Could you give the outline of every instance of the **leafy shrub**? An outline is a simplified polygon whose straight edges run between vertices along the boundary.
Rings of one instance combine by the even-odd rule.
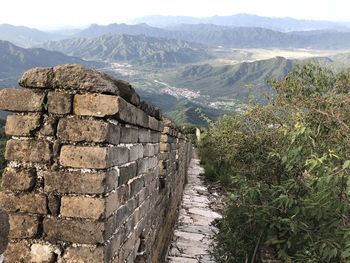
[[[262,255],[261,251],[267,248],[272,248],[276,257],[284,262],[350,262],[350,146],[350,70],[337,74],[314,65],[306,65],[292,70],[283,80],[270,82],[276,94],[267,105],[252,105],[245,112],[230,116],[226,116],[212,124],[201,145],[200,152],[207,173],[211,180],[218,180],[228,187],[231,193],[214,248],[214,254],[218,262],[260,262]]]

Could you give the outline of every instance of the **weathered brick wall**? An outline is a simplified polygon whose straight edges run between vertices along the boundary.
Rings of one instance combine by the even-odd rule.
[[[0,108],[17,113],[8,117],[5,130],[12,138],[7,142],[5,154],[8,165],[3,175],[3,190],[0,194],[0,207],[9,213],[10,220],[9,245],[5,253],[6,262],[163,262],[180,201],[186,173],[191,154],[191,145],[170,120],[164,118],[159,110],[143,102],[128,83],[114,79],[105,74],[76,65],[65,65],[52,68],[33,69],[25,73],[19,82],[23,89],[5,89],[0,91]]]

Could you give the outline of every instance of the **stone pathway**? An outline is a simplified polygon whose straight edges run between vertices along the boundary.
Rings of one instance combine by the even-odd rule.
[[[200,174],[204,172],[203,168],[199,164],[199,159],[195,158],[191,160],[188,172],[188,182],[184,190],[184,194],[179,216],[178,222],[175,228],[174,237],[169,249],[168,258],[168,263],[215,263],[208,251],[214,232],[218,230],[211,224],[216,219],[221,218],[221,215],[213,211],[209,206],[209,193],[203,182]]]

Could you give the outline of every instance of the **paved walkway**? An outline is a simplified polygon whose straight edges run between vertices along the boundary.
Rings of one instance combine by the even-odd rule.
[[[214,232],[218,230],[212,225],[212,221],[222,216],[215,212],[209,207],[209,193],[207,189],[204,185],[203,181],[200,175],[205,171],[200,167],[198,159],[192,159],[190,165],[188,173],[188,182],[185,188],[182,204],[178,221],[176,226],[172,243],[169,249],[168,260],[169,263],[216,263],[210,256],[208,251]]]

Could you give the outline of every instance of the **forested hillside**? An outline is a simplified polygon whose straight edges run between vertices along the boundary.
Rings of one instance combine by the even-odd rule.
[[[345,263],[350,261],[350,152],[349,147],[350,135],[350,69],[339,73],[335,73],[327,69],[310,64],[293,69],[283,80],[272,82],[276,95],[265,105],[252,105],[245,111],[232,116],[226,116],[211,125],[203,140],[201,147],[201,155],[208,180],[219,182],[230,192],[223,220],[219,224],[220,231],[217,235],[214,252],[217,262],[224,263],[249,262],[258,262],[267,257],[285,262],[318,262]]]

